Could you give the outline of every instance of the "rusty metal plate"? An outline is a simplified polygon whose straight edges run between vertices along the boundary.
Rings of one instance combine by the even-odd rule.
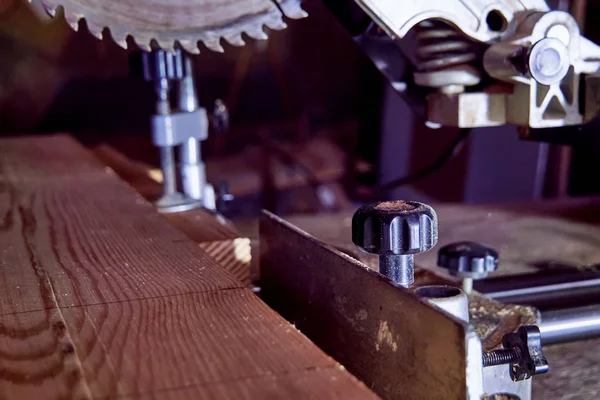
[[[291,322],[301,331],[382,397],[388,399],[467,399],[467,325],[430,306],[416,297],[409,291],[395,286],[388,280],[354,259],[323,243],[274,215],[264,211],[260,225],[260,247],[261,281],[263,296],[267,303]]]

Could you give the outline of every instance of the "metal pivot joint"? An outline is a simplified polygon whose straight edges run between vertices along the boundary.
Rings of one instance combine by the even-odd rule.
[[[379,272],[398,284],[407,287],[414,282],[414,254],[425,252],[432,248],[437,242],[438,235],[437,218],[435,211],[430,207],[424,204],[416,202],[394,201],[387,201],[361,207],[355,213],[352,222],[352,242],[364,251],[379,255]]]
[[[503,349],[489,351],[483,353],[483,363],[484,367],[508,364],[510,365],[510,375],[514,382],[529,379],[530,377],[548,372],[549,366],[547,361],[542,352],[541,334],[538,326],[521,326],[517,332],[504,335],[503,340]]]
[[[463,278],[463,290],[467,293],[471,292],[473,284],[473,280],[484,279],[489,273],[497,270],[499,257],[498,252],[491,248],[478,243],[466,241],[449,244],[441,248],[438,253],[438,266],[447,270],[451,275]]]

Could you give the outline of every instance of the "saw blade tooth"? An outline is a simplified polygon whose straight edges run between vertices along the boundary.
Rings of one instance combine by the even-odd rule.
[[[65,12],[64,16],[66,21],[74,31],[78,31],[79,29],[79,21],[84,17],[81,15],[73,14]]]
[[[203,40],[204,45],[209,49],[215,52],[223,53],[224,49],[222,45],[221,46],[220,38],[215,38],[217,39],[209,39]],[[243,40],[240,35],[239,40]],[[228,41],[230,40],[226,38]]]
[[[115,40],[116,44],[120,47],[126,50],[127,50],[128,47],[127,40],[125,39],[121,40]]]
[[[273,12],[270,12],[261,18],[261,23],[269,28],[273,30],[282,30],[287,28],[287,24],[283,20],[283,15],[277,7]]]
[[[127,40],[128,38],[128,34],[126,31],[114,29],[115,28],[107,28],[108,37],[112,38],[113,41],[120,47],[127,50],[128,48],[128,44]]]
[[[43,7],[46,12],[52,17],[56,17],[58,6],[54,5],[55,4],[50,4],[44,1],[42,4]]]
[[[122,48],[126,50],[128,49],[128,44],[127,39],[128,35],[124,34],[118,33],[111,31],[111,36],[112,36],[115,43]]]
[[[103,27],[99,25],[91,24],[88,20],[87,23],[88,31],[99,40],[102,40],[104,36],[103,31]]]
[[[240,32],[237,33],[228,35],[223,38],[232,45],[235,46],[240,47],[245,45],[245,41],[243,39]]]
[[[150,42],[146,42],[140,41],[135,40],[136,45],[141,49],[145,51],[150,52],[152,49]]]
[[[148,43],[148,50],[150,50],[152,46],[151,45],[153,41],[162,49],[169,52],[174,52],[175,50],[175,43],[173,40],[167,39],[155,39],[147,41],[144,43]],[[146,50],[146,48],[143,49]]]
[[[179,45],[186,51],[193,54],[199,54],[200,50],[197,42],[193,40],[183,39],[178,41]]]
[[[282,11],[288,18],[295,19],[300,19],[308,17],[308,13],[302,9],[300,0],[282,0],[279,5]]]
[[[262,25],[261,26],[251,27],[247,28],[245,31],[248,35],[249,36],[257,40],[266,40],[268,39],[268,35],[264,32]]]
[[[289,26],[280,18],[275,21],[266,21],[265,24],[269,29],[276,30],[284,30]]]

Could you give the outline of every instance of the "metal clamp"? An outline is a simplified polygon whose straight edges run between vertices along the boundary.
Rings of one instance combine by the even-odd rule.
[[[506,334],[503,338],[503,349],[494,350],[483,353],[483,363],[484,367],[488,367],[506,364],[510,364],[510,375],[513,381],[520,381],[528,379],[535,375],[542,374],[548,372],[549,366],[547,361],[543,354],[540,329],[536,326],[523,326],[515,333]]]

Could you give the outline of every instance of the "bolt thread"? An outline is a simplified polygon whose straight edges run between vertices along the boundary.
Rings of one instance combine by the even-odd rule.
[[[519,348],[514,348],[512,349],[501,349],[485,352],[483,354],[483,366],[488,367],[500,365],[517,363],[521,358],[521,352]]]

